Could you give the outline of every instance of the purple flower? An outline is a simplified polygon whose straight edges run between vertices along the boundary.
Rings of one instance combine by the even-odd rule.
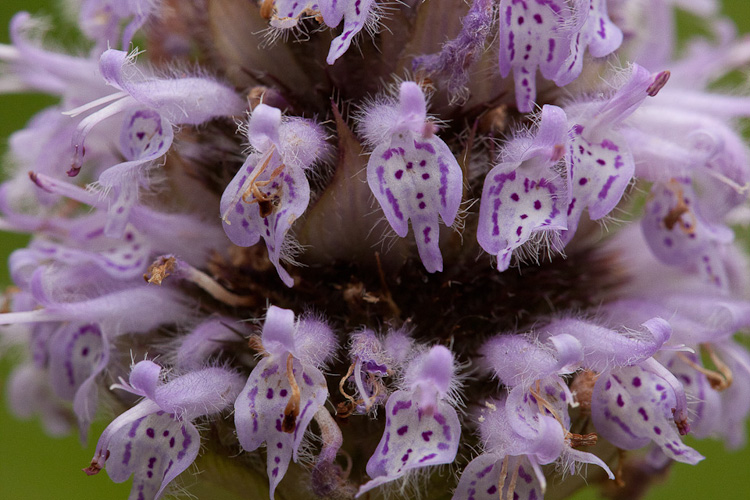
[[[221,368],[208,368],[191,372],[164,383],[160,383],[161,366],[147,360],[138,363],[132,369],[128,383],[122,381],[112,387],[127,391],[144,398],[140,403],[122,414],[107,427],[100,438],[91,465],[84,470],[88,475],[96,474],[106,466],[107,473],[114,482],[122,482],[134,475],[131,498],[159,498],[169,483],[192,464],[200,449],[200,437],[192,421],[200,417],[217,414],[229,406],[240,391],[242,381],[239,375]]]
[[[357,497],[376,487],[404,476],[407,472],[424,467],[452,462],[457,452],[461,432],[459,420],[450,398],[455,388],[453,358],[449,350],[441,346],[435,346],[428,351],[418,355],[410,362],[405,374],[405,388],[390,394],[385,408],[386,420],[384,434],[374,453],[367,463],[367,473],[373,479],[361,486]]]
[[[538,68],[545,79],[554,81],[559,85],[566,85],[578,77],[582,70],[584,50],[588,47],[595,57],[606,56],[618,48],[622,40],[622,32],[608,18],[605,0],[588,0],[572,2],[572,7],[564,0],[526,1],[500,0],[500,13],[499,36],[500,40],[499,61],[500,72],[504,78],[513,70],[516,89],[516,100],[519,111],[530,112],[536,97],[536,73]]]
[[[220,206],[224,230],[231,241],[240,246],[252,246],[262,237],[266,244],[270,258],[283,282],[291,288],[295,281],[282,266],[280,260],[289,260],[293,254],[287,235],[293,222],[306,211],[310,197],[310,187],[304,171],[326,156],[327,146],[324,141],[324,132],[313,122],[301,119],[282,120],[281,111],[261,103],[253,112],[247,125],[247,134],[251,145],[257,152],[249,156],[223,194]]]
[[[389,495],[461,500],[558,497],[601,479],[613,498],[633,498],[674,461],[693,465],[704,458],[682,436],[721,438],[730,448],[743,445],[750,406],[750,355],[741,340],[750,324],[750,267],[738,228],[749,221],[750,152],[738,121],[750,115],[750,99],[739,90],[721,94],[725,76],[750,62],[750,41],[739,37],[714,0],[489,0],[391,3],[373,0],[215,0],[209,1],[85,0],[71,4],[84,56],[42,43],[36,19],[22,12],[11,20],[11,45],[0,45],[0,92],[44,92],[60,99],[10,137],[7,178],[0,186],[0,229],[30,234],[30,241],[7,259],[11,278],[0,313],[0,347],[11,346],[21,355],[6,390],[12,411],[21,418],[39,417],[50,435],[77,431],[85,441],[95,416],[110,417],[87,473],[105,469],[116,483],[134,477],[130,498],[153,499],[197,483],[221,481],[222,488],[255,498],[351,498]],[[705,33],[676,44],[676,7],[697,15]],[[179,476],[190,467],[203,469],[194,481],[180,481]]]
[[[553,238],[562,230],[567,229],[567,197],[565,181],[561,176],[558,164],[563,156],[568,128],[567,119],[562,109],[554,106],[545,106],[542,111],[538,133],[532,137],[525,135],[517,136],[512,143],[508,144],[502,161],[487,174],[482,194],[477,237],[482,249],[498,257],[498,271],[504,271],[509,267],[513,251],[523,245],[536,235],[551,234]]]
[[[260,340],[265,355],[254,368],[235,404],[235,423],[240,444],[245,451],[252,452],[266,442],[267,452],[267,471],[270,484],[270,498],[274,499],[274,491],[284,476],[292,459],[296,462],[299,458],[299,449],[308,427],[316,413],[322,408],[328,397],[324,374],[317,368],[329,358],[334,347],[333,333],[327,325],[313,318],[304,318],[295,322],[293,311],[272,306],[268,311]]]
[[[455,222],[462,195],[461,182],[461,169],[447,145],[435,135],[434,124],[428,121],[426,113],[427,103],[423,92],[415,82],[405,82],[400,85],[398,102],[392,100],[375,104],[364,111],[360,121],[360,125],[366,138],[374,147],[367,165],[367,177],[369,186],[379,203],[390,225],[400,237],[406,237],[410,220],[421,260],[428,272],[443,271],[443,261],[439,246],[439,234],[438,215],[448,227]]]

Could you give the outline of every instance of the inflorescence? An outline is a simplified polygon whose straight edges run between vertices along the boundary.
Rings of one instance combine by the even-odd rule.
[[[694,464],[703,459],[681,436],[720,437],[731,447],[743,446],[750,403],[750,354],[734,336],[750,325],[750,266],[731,226],[749,222],[750,150],[741,137],[739,119],[750,115],[750,98],[716,91],[718,80],[750,62],[750,40],[738,37],[713,0],[409,0],[396,3],[371,0],[83,0],[72,3],[87,50],[73,55],[42,43],[38,20],[21,12],[10,23],[12,45],[0,45],[0,92],[44,92],[60,98],[9,139],[9,179],[0,186],[0,228],[33,235],[28,247],[13,252],[0,339],[28,354],[8,381],[9,406],[21,417],[39,416],[51,435],[77,430],[84,441],[96,416],[115,416],[99,438],[87,475],[105,470],[115,483],[134,477],[130,499],[155,499],[190,481],[180,474],[197,464],[205,481],[236,482],[236,493],[253,498],[377,498],[388,495],[470,500],[561,498],[583,485],[580,474],[602,482],[614,498],[631,498],[646,485],[627,484],[630,477],[657,477],[674,461]],[[676,51],[673,12],[678,6],[702,21],[707,33]]]

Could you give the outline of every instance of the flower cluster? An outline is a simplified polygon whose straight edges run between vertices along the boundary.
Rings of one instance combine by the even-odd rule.
[[[750,116],[750,98],[714,91],[716,80],[750,62],[750,40],[738,38],[712,0],[446,0],[392,4],[375,0],[83,0],[75,3],[79,29],[90,43],[85,55],[66,54],[42,44],[34,17],[19,12],[10,23],[12,45],[0,45],[0,91],[46,92],[60,99],[10,138],[10,178],[0,186],[0,228],[33,235],[8,261],[13,281],[0,320],[3,344],[18,344],[27,355],[8,381],[9,404],[20,417],[38,415],[53,435],[77,429],[83,441],[103,407],[115,410],[85,473],[105,471],[115,483],[134,477],[130,499],[160,499],[195,462],[208,480],[228,462],[251,482],[237,479],[238,494],[272,498],[378,498],[418,490],[429,498],[472,500],[559,498],[589,480],[602,482],[616,498],[634,498],[632,476],[656,477],[673,462],[695,464],[705,457],[683,442],[683,436],[720,437],[731,447],[743,446],[750,405],[750,354],[734,336],[750,326],[750,268],[731,225],[747,222],[750,151],[740,135],[738,119]],[[678,7],[703,21],[707,34],[676,52],[672,16]],[[565,481],[559,491],[547,480],[559,474]]]

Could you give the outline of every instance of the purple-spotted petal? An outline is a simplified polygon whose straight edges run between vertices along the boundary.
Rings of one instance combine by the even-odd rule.
[[[533,466],[527,457],[519,456],[503,456],[499,454],[483,454],[474,459],[464,470],[452,500],[494,500],[505,498],[512,498],[516,500],[542,500],[543,496],[544,486],[539,480]],[[505,467],[507,471],[503,484],[500,485],[501,470]],[[511,485],[515,486],[512,492],[508,491]],[[498,486],[502,487],[502,491],[498,491]]]
[[[300,19],[305,13],[314,11],[317,7],[317,2],[313,0],[302,1],[298,0],[274,0],[274,9],[268,24],[279,29],[287,29],[296,27]]]
[[[554,79],[568,54],[569,35],[566,31],[570,15],[567,3],[561,0],[529,1],[501,0],[499,8],[500,12],[499,35],[500,44],[499,57],[500,74],[505,77],[513,70],[515,83],[517,108],[522,112],[530,112],[533,108],[533,103],[536,98],[536,74],[538,68],[546,79]]]
[[[653,441],[669,457],[677,461],[694,464],[703,459],[701,455],[683,443],[673,422],[673,411],[677,406],[675,392],[667,381],[657,375],[638,366],[626,366],[603,374],[597,379],[592,396],[592,419],[597,432],[616,446],[625,449],[638,449]]]
[[[706,376],[693,366],[704,366],[698,354],[683,352],[681,353],[674,353],[670,355],[664,365],[674,376],[683,387],[688,399],[688,407],[692,416],[690,424],[692,435],[699,439],[708,437],[724,423],[721,414],[721,400],[720,395],[716,390],[712,389]]]
[[[280,153],[272,149],[260,156],[251,154],[222,194],[220,206],[224,230],[231,241],[240,246],[249,246],[255,244],[261,237],[265,240],[269,256],[282,280],[289,287],[293,286],[294,280],[280,263],[285,249],[285,238],[294,221],[304,213],[310,200],[310,189],[308,181],[303,170],[283,165]]]
[[[517,387],[511,391],[505,403],[506,412],[508,423],[519,438],[510,448],[514,454],[518,455],[522,454],[533,458],[535,462],[543,464],[551,463],[560,457],[565,447],[565,439],[563,425],[569,422],[558,422],[553,414],[547,406],[540,407],[537,397],[542,397],[556,412],[559,417],[563,415],[567,418],[567,402],[558,396],[562,389],[559,384],[550,384],[552,395],[543,389],[536,397],[525,387]]]
[[[49,370],[51,386],[56,394],[63,399],[74,402],[74,411],[78,419],[81,437],[85,438],[90,424],[95,416],[98,391],[95,378],[106,368],[109,358],[109,344],[96,324],[69,324],[58,329],[47,344],[49,349]]]
[[[332,64],[347,51],[353,39],[365,26],[374,0],[337,0],[327,1],[323,0],[321,10],[325,24],[330,27],[334,27],[338,25],[342,15],[344,22],[342,33],[332,41],[326,61],[328,64]]]
[[[595,220],[603,217],[612,211],[622,197],[634,174],[635,166],[632,155],[624,139],[616,132],[598,133],[599,138],[591,141],[586,138],[586,129],[581,125],[575,125],[572,130],[568,146],[568,180],[570,188],[568,215],[570,226],[576,227],[583,209],[588,207],[590,217]]]
[[[584,52],[587,47],[593,57],[603,57],[615,51],[621,45],[623,38],[623,32],[608,18],[607,7],[607,0],[585,0],[579,3],[579,15],[585,16],[585,20],[579,31],[571,35],[570,52],[555,79],[555,83],[560,86],[564,86],[576,79],[580,74],[583,68]]]
[[[235,403],[235,422],[238,438],[244,450],[253,451],[265,442],[267,446],[267,470],[270,483],[270,496],[273,500],[275,489],[287,470],[290,460],[296,460],[300,444],[306,430],[314,415],[325,403],[328,393],[325,378],[319,370],[309,365],[302,365],[297,359],[293,361],[294,378],[297,382],[300,391],[299,414],[292,418],[293,427],[289,427],[289,418],[285,413],[292,391],[287,371],[287,360],[271,355],[258,363],[251,373],[243,390]]]
[[[555,167],[562,157],[568,127],[567,118],[563,110],[555,106],[545,105],[542,111],[539,129],[533,137],[521,135],[513,139],[506,148],[503,161],[493,168],[486,177],[481,200],[477,239],[483,249],[498,257],[498,270],[503,271],[509,267],[513,250],[524,244],[537,232],[567,229],[567,194],[563,180]]]
[[[105,47],[108,45],[119,46],[119,34],[122,27],[122,48],[128,48],[134,35],[160,5],[161,0],[86,0],[82,3],[78,19],[82,31],[100,45]]]
[[[92,263],[110,276],[120,279],[131,279],[141,276],[149,262],[149,257],[151,248],[145,236],[131,226],[127,227],[121,240],[107,237],[101,225],[92,226],[90,218],[71,228],[71,244],[65,245],[42,239],[37,239],[31,244],[30,248],[36,251],[45,259],[51,259],[69,265],[79,265],[85,263]]]
[[[366,469],[369,476],[373,479],[359,489],[358,496],[380,485],[399,478],[410,470],[432,465],[444,464],[453,462],[458,448],[461,429],[457,414],[450,404],[442,400],[432,409],[421,408],[414,391],[396,391],[390,397],[386,405],[386,421],[384,434],[374,453],[368,462]]]
[[[501,164],[492,169],[485,180],[481,202],[479,224],[477,235],[480,245],[489,253],[498,257],[497,266],[499,271],[504,271],[510,266],[513,250],[527,242],[536,232],[562,230],[567,228],[564,205],[566,200],[560,198],[559,194],[562,190],[559,179],[555,179],[552,172],[545,178],[528,177],[520,165],[508,173],[503,173],[514,166],[506,164]]]
[[[703,218],[700,212],[699,200],[694,191],[689,179],[673,179],[668,182],[656,182],[653,186],[646,204],[644,217],[640,223],[647,243],[656,257],[665,264],[703,269],[708,277],[714,274],[713,282],[722,285],[727,283],[726,273],[720,259],[716,258],[719,251],[717,246],[729,243],[733,240],[733,232],[726,226],[710,223]]]
[[[139,188],[147,183],[146,165],[164,156],[170,148],[173,140],[172,125],[157,111],[142,107],[126,113],[120,133],[120,148],[127,161],[110,167],[101,174],[95,186],[105,194],[110,196],[107,225],[105,227],[105,234],[114,237],[121,237],[128,221],[131,209],[138,199]]]
[[[102,355],[103,344],[101,331],[97,325],[91,324],[81,325],[69,324],[58,329],[48,342],[49,350],[49,367],[51,384],[56,394],[61,398],[72,401],[80,385],[92,374]]]
[[[106,463],[107,473],[112,481],[118,483],[126,481],[130,476],[134,475],[133,484],[129,499],[134,500],[144,498],[158,498],[170,482],[191,465],[197,456],[200,449],[200,435],[192,423],[176,420],[170,415],[160,411],[136,419],[122,426],[115,432],[109,436],[109,445],[106,451],[108,455]]]
[[[503,497],[499,496],[498,486],[502,465],[503,456],[492,453],[486,453],[478,456],[471,461],[462,472],[459,482],[451,500],[496,500]]]
[[[442,257],[438,243],[439,233],[439,214],[446,225],[452,225],[457,214],[462,192],[462,178],[461,169],[447,145],[436,136],[422,138],[410,132],[403,132],[393,136],[391,140],[376,147],[369,158],[367,172],[369,186],[382,208],[388,221],[399,236],[404,237],[408,234],[408,220],[411,219],[420,257],[428,272],[442,271]]]

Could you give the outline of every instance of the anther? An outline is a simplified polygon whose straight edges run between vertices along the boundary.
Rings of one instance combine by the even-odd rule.
[[[291,389],[292,393],[284,411],[284,416],[282,424],[282,430],[287,433],[293,433],[296,428],[296,420],[299,414],[300,406],[300,391],[293,372],[293,364],[294,358],[292,354],[289,354],[287,360],[287,376]]]

